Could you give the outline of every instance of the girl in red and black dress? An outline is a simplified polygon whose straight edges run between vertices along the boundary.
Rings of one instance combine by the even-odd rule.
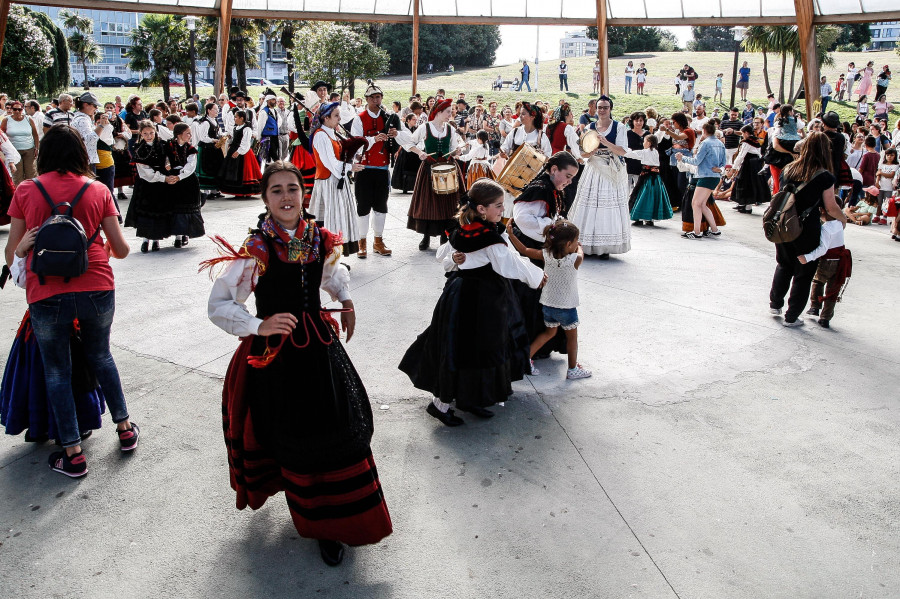
[[[253,139],[253,132],[252,127],[246,124],[246,114],[244,110],[239,110],[234,113],[235,126],[233,132],[233,137],[230,143],[219,175],[221,180],[219,187],[221,192],[238,197],[254,196],[260,193],[260,180],[262,176],[257,158],[251,150]]]
[[[221,238],[217,240],[225,255],[203,262],[202,269],[224,262],[228,266],[216,280],[209,298],[209,317],[218,327],[242,339],[227,372],[223,394],[223,417],[232,488],[237,492],[237,507],[259,509],[269,497],[284,490],[294,524],[301,536],[318,540],[323,561],[335,567],[343,559],[343,543],[353,546],[377,543],[393,531],[370,447],[374,423],[366,390],[338,337],[338,324],[320,304],[320,287],[342,303],[341,323],[349,341],[354,331],[355,317],[349,291],[349,270],[340,263],[342,238],[318,226],[302,208],[302,174],[290,163],[278,161],[268,166],[262,180],[262,195],[268,209],[260,225],[237,251]],[[251,293],[255,295],[257,313],[254,318],[244,305]]]

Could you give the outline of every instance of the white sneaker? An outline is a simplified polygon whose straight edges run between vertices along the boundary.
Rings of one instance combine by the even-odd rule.
[[[774,315],[781,315],[782,313],[782,309],[780,308],[770,308],[770,313]]]
[[[530,375],[533,376],[538,376],[540,373],[539,369],[536,368],[532,359],[529,360],[530,366]]]
[[[804,321],[800,318],[797,318],[796,320],[792,322],[784,321],[782,323],[784,327],[799,327],[804,325]]]
[[[568,369],[567,372],[566,378],[570,380],[588,378],[592,376],[591,372],[583,368],[580,364],[576,364],[576,367]]]

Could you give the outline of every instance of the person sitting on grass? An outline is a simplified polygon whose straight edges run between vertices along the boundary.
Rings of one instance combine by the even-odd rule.
[[[869,225],[877,213],[877,196],[872,194],[872,190],[877,192],[877,188],[873,187],[865,189],[866,193],[863,201],[854,206],[847,206],[844,211],[848,221],[860,226]]]

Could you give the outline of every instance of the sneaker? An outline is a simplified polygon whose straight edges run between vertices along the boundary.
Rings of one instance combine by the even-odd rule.
[[[705,236],[715,236],[715,237],[719,236],[723,233],[720,230],[714,231],[708,229],[702,234]]]
[[[773,315],[781,315],[782,313],[782,308],[770,308],[770,313]]]
[[[591,372],[583,368],[580,364],[576,364],[576,367],[568,369],[567,372],[566,378],[570,380],[588,378],[592,376]]]
[[[534,361],[531,359],[529,360],[530,368],[530,375],[533,376],[538,376],[540,373],[539,369],[534,365]]]
[[[688,239],[697,240],[702,239],[703,235],[699,235],[694,233],[693,231],[689,231],[689,232],[684,233],[683,232],[682,237]]]
[[[820,311],[819,310],[819,309],[815,307],[811,307],[806,313],[808,315],[815,316],[819,316]]]
[[[799,327],[804,325],[804,321],[802,319],[798,318],[794,321],[790,321],[784,320],[782,323],[784,327]]]
[[[138,425],[131,421],[131,428],[117,432],[119,438],[121,451],[125,452],[134,450],[137,446],[140,433]]]
[[[82,451],[69,457],[64,450],[52,453],[49,457],[48,462],[49,466],[52,470],[73,478],[79,478],[87,474],[88,470],[85,456]]]

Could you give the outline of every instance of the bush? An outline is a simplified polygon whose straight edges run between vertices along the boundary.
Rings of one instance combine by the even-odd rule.
[[[842,52],[860,52],[865,49],[861,47],[853,44],[842,44],[837,46],[837,51]]]
[[[608,44],[608,54],[609,58],[622,56],[625,54],[625,50],[623,46],[618,44]]]

